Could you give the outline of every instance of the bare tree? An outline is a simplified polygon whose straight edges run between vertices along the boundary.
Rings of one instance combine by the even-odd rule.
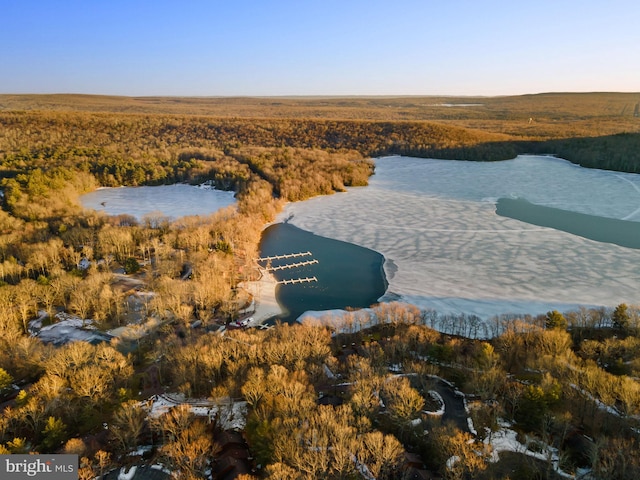
[[[189,475],[199,475],[203,473],[207,463],[207,458],[216,452],[218,446],[213,443],[203,420],[194,418],[189,409],[188,405],[181,405],[173,408],[154,422],[155,426],[163,431],[165,435],[165,442],[161,449],[162,454],[178,469]]]
[[[137,445],[138,440],[144,429],[147,414],[137,401],[129,401],[122,404],[118,410],[113,415],[110,427],[110,433],[119,446],[121,452],[126,452]]]
[[[373,477],[380,479],[392,479],[399,468],[404,450],[401,443],[392,435],[385,435],[379,431],[374,431],[363,435],[358,439],[359,443],[357,457],[362,464],[366,465]]]
[[[388,410],[393,418],[397,420],[400,424],[405,424],[416,416],[420,412],[424,405],[424,400],[418,391],[411,387],[407,377],[392,377],[383,384],[382,393]]]

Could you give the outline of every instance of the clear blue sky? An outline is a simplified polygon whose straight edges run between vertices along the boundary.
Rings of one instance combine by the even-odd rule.
[[[200,96],[261,95],[501,95],[558,91],[640,91],[640,1],[636,0],[486,0],[253,0],[199,1],[75,0],[0,0],[0,93],[85,93],[131,95],[196,95]]]

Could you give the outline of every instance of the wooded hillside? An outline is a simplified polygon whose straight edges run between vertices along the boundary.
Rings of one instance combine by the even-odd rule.
[[[2,149],[5,153],[17,153],[22,148],[56,145],[60,148],[83,145],[102,146],[110,144],[109,153],[113,154],[114,144],[127,141],[128,148],[141,149],[143,154],[160,157],[179,154],[174,150],[176,145],[222,149],[242,145],[356,150],[365,157],[396,153],[428,157],[485,160],[511,158],[520,153],[553,153],[585,166],[635,172],[640,169],[637,148],[640,119],[637,115],[640,93],[550,93],[509,97],[294,97],[252,98],[116,97],[80,95],[0,95],[0,113]],[[27,132],[37,138],[22,139],[20,135]],[[22,128],[28,123],[36,128]]]
[[[130,462],[160,462],[182,479],[222,478],[226,417],[243,407],[246,471],[242,479],[373,478],[422,478],[414,475],[439,475],[446,478],[558,478],[557,470],[573,473],[587,467],[594,478],[639,478],[638,419],[640,412],[640,309],[632,306],[549,314],[534,318],[494,318],[495,338],[482,341],[441,334],[429,328],[431,314],[406,305],[382,304],[367,314],[354,311],[328,323],[335,327],[301,325],[210,333],[238,318],[251,299],[242,283],[257,279],[256,260],[261,230],[287,202],[366,184],[374,166],[369,156],[399,154],[475,160],[500,160],[526,152],[554,153],[590,167],[640,171],[640,119],[634,116],[639,94],[551,94],[536,96],[491,98],[372,98],[186,99],[0,95],[0,170],[2,197],[0,236],[0,453],[71,452],[81,456],[80,478],[89,480]],[[78,196],[97,187],[206,181],[236,193],[237,205],[204,217],[108,216],[80,208]],[[519,453],[502,452],[496,464],[490,439],[507,425],[523,448]],[[62,325],[89,336],[66,345],[43,340],[42,332]],[[184,399],[184,405],[151,414],[152,394]],[[458,414],[444,417],[438,391]],[[193,397],[200,397],[210,412],[195,415]],[[108,343],[107,331],[125,332]],[[150,447],[144,455],[133,454],[142,444]],[[478,321],[465,315],[450,322]],[[471,405],[466,413],[462,393]]]

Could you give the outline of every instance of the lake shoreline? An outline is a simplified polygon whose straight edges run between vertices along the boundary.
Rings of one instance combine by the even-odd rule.
[[[368,249],[381,255],[385,291],[377,301],[401,300],[444,315],[476,315],[485,319],[504,314],[539,314],[551,309],[565,311],[578,307],[611,307],[621,303],[636,303],[640,280],[633,265],[640,264],[640,251],[616,245],[599,243],[556,229],[536,226],[496,214],[496,202],[501,198],[524,197],[544,208],[572,209],[577,217],[588,215],[624,219],[640,217],[640,175],[584,168],[557,157],[524,155],[515,159],[498,162],[476,162],[389,156],[376,159],[376,170],[367,187],[349,187],[346,192],[287,204],[276,220],[313,234]],[[186,184],[181,186],[135,187],[136,200],[125,202],[129,214],[131,207],[148,201],[145,188],[159,188],[172,206],[183,203],[181,189],[190,189]],[[286,315],[278,302],[278,284],[265,280],[263,314]],[[124,187],[98,190],[121,193],[128,190]],[[151,201],[155,214],[159,203]],[[116,204],[107,199],[106,208]],[[299,276],[314,275],[307,270]]]
[[[388,284],[384,270],[385,258],[379,252],[350,242],[345,242],[314,233],[299,227],[289,219],[272,224],[264,230],[260,244],[260,255],[264,257],[297,254],[295,257],[275,259],[270,263],[276,280],[283,281],[298,279],[303,281],[280,285],[276,292],[278,303],[286,312],[279,318],[286,322],[294,322],[308,309],[325,310],[340,308],[363,308],[375,303],[385,294]]]
[[[476,316],[485,321],[501,316],[539,315],[554,309],[564,312],[580,308],[611,308],[620,303],[636,303],[639,279],[633,265],[640,263],[640,251],[593,241],[560,230],[536,226],[495,214],[498,198],[531,195],[532,201],[559,208],[570,208],[579,213],[622,218],[638,210],[640,179],[638,175],[587,169],[552,156],[520,156],[513,160],[485,163],[411,158],[394,156],[376,159],[376,172],[367,187],[348,188],[346,192],[287,204],[279,218],[309,232],[368,248],[383,255],[385,276],[389,284],[380,301],[399,300],[445,316],[459,315]]]
[[[254,320],[250,323],[253,326],[261,325],[271,319],[286,313],[280,305],[277,299],[277,280],[273,275],[264,269],[260,269],[260,279],[253,281],[242,282],[242,286],[252,295],[255,307],[252,316]]]

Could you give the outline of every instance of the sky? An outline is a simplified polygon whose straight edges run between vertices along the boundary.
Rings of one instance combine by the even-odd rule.
[[[636,0],[388,0],[174,0],[0,0],[0,93],[82,93],[136,96],[153,95],[202,96],[360,95],[509,95],[557,91],[640,91],[640,2]]]

